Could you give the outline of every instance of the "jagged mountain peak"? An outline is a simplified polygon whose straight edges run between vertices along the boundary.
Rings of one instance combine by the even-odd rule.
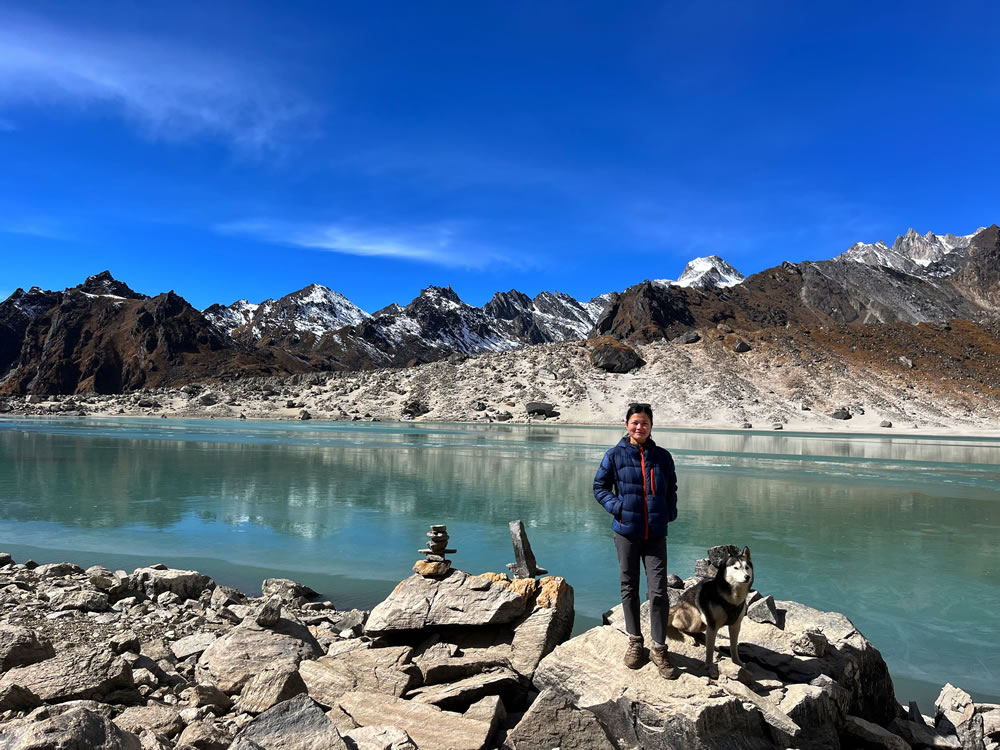
[[[668,279],[656,279],[653,283],[662,286],[677,286],[703,289],[712,288],[730,287],[741,283],[745,280],[745,276],[718,255],[712,255],[696,258],[688,262],[679,278],[675,281]]]
[[[68,291],[77,291],[94,296],[115,297],[125,299],[148,299],[147,295],[137,293],[126,284],[114,278],[110,271],[106,270],[90,276],[82,283]]]

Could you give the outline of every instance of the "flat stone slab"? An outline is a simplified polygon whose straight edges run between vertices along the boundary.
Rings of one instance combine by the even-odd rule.
[[[46,703],[55,703],[78,699],[99,700],[109,693],[119,689],[133,687],[132,671],[127,663],[108,649],[93,650],[85,648],[73,648],[61,652],[52,658],[32,665],[11,669],[0,677],[0,691],[11,685],[19,685],[29,690]]]
[[[517,673],[509,669],[498,667],[467,677],[456,682],[426,686],[412,690],[407,695],[408,700],[432,704],[445,709],[456,710],[465,709],[477,701],[489,695],[502,695],[517,692],[519,688],[519,681]]]
[[[199,655],[205,651],[218,637],[215,633],[201,632],[184,637],[170,644],[170,648],[174,655],[178,660],[182,660],[194,655]]]
[[[348,716],[359,726],[394,726],[403,729],[420,750],[482,750],[487,744],[491,730],[490,723],[466,718],[460,714],[445,711],[432,705],[402,699],[375,693],[359,691],[345,694],[339,699],[336,708]]]
[[[441,579],[426,578],[416,574],[403,580],[386,599],[373,609],[366,624],[366,633],[375,634],[448,625],[481,625],[509,623],[525,613],[527,602],[522,596],[481,576],[473,576],[458,570],[454,570]]]
[[[299,673],[311,697],[322,705],[332,707],[344,693],[359,690],[366,690],[399,697],[419,681],[420,673],[416,666],[407,663],[412,649],[407,646],[352,650],[341,656],[326,656],[315,660],[303,661],[299,666]]]

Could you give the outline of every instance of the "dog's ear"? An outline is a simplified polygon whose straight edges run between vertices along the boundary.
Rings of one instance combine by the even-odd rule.
[[[746,560],[750,561],[751,559],[751,555],[749,547],[745,546],[743,550],[742,555]]]

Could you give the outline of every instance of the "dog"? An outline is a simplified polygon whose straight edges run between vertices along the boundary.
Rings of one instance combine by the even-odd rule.
[[[754,571],[750,550],[745,546],[741,553],[730,556],[718,569],[714,578],[702,580],[683,592],[677,605],[670,609],[668,621],[667,636],[673,640],[683,640],[683,634],[689,634],[699,643],[703,635],[706,651],[705,664],[710,678],[718,677],[718,669],[714,663],[715,642],[718,629],[728,625],[731,659],[737,666],[743,667],[738,648],[740,627],[747,610],[747,598],[754,582]]]

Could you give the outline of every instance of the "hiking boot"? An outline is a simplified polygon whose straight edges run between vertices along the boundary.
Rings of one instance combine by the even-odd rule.
[[[627,667],[631,669],[637,669],[641,667],[645,660],[645,650],[643,646],[644,642],[642,635],[629,635],[629,643],[624,658],[624,662]]]
[[[659,646],[654,644],[650,651],[650,659],[657,669],[661,677],[665,679],[676,679],[676,671],[670,661],[668,649],[666,645]]]

